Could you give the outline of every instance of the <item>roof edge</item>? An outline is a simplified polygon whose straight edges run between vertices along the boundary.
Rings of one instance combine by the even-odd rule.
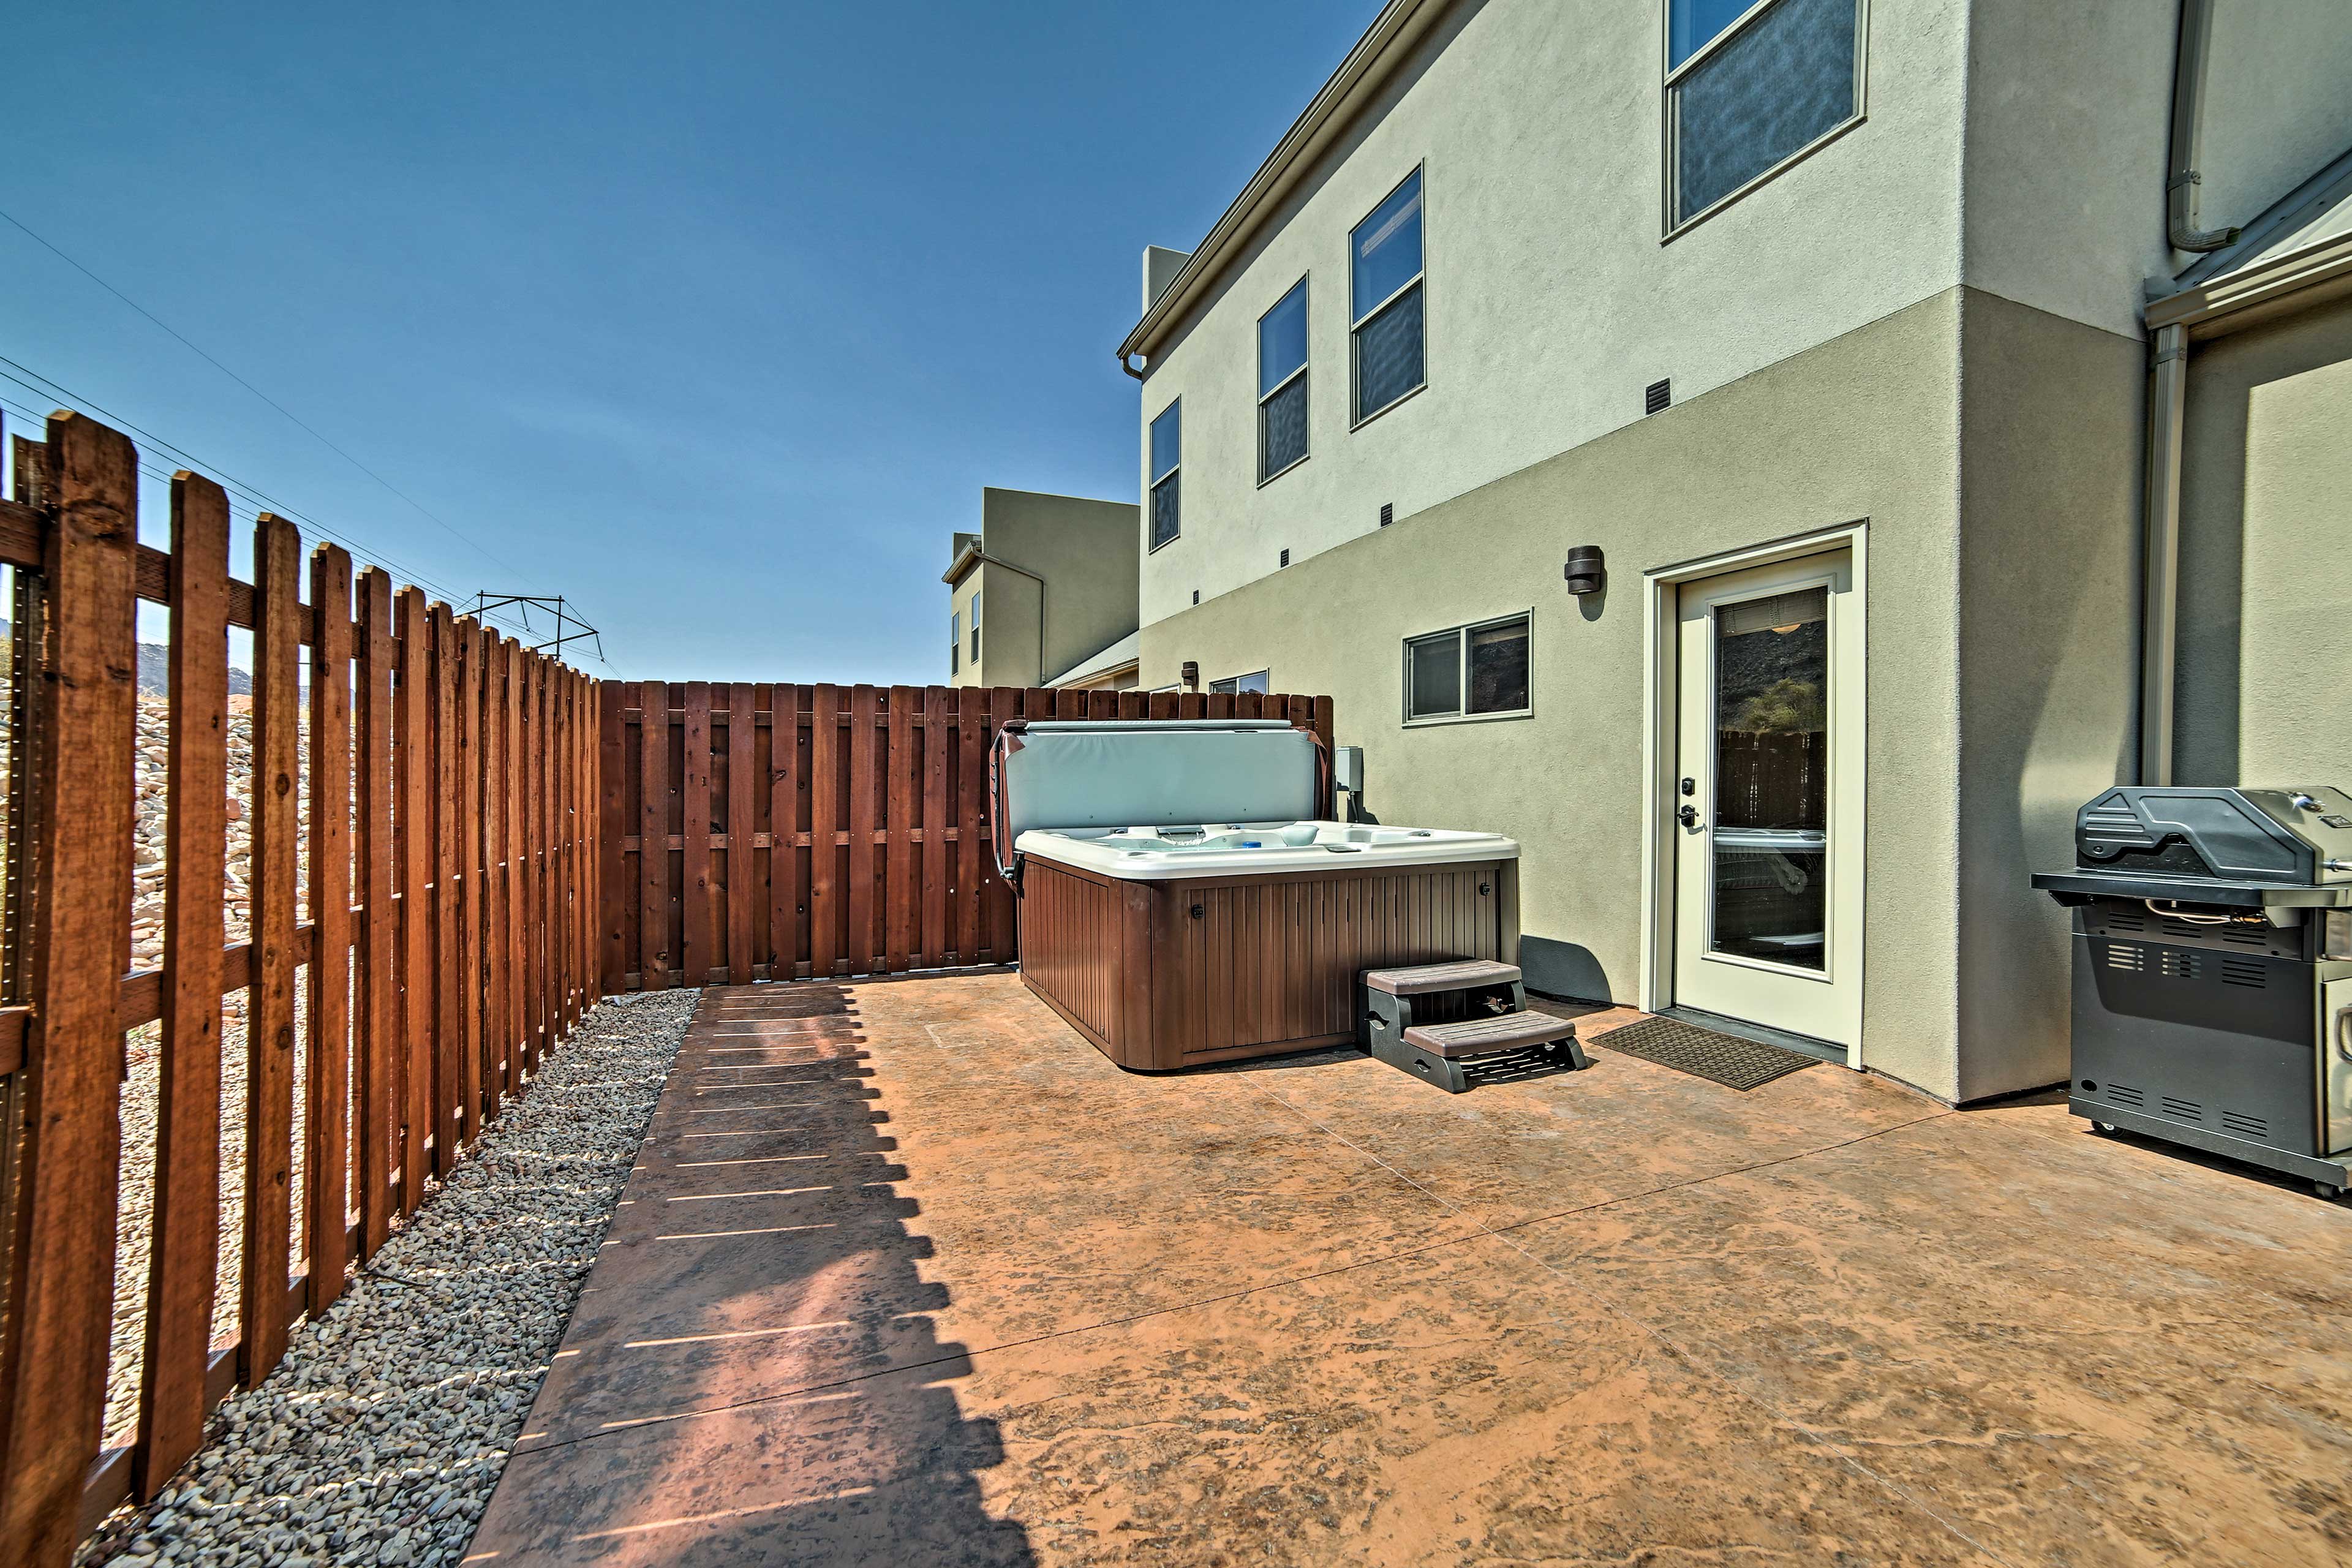
[[[2303,302],[2303,298],[2325,288],[2329,296],[2352,289],[2352,233],[2343,233],[2257,262],[2149,304],[2143,316],[2151,331],[2169,326],[2186,327],[2193,339],[2210,338],[2255,325]]]
[[[1197,300],[1241,243],[1254,233],[1268,209],[1280,198],[1395,66],[1403,52],[1418,42],[1452,0],[1390,0],[1170,283],[1123,341],[1118,353],[1122,363],[1157,344],[1178,317]]]

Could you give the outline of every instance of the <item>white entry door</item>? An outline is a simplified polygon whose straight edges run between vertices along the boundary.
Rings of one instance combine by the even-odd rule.
[[[1860,1036],[1863,623],[1846,549],[1685,582],[1676,588],[1676,761],[1666,830],[1675,841],[1673,995],[1675,1003],[1852,1047]]]

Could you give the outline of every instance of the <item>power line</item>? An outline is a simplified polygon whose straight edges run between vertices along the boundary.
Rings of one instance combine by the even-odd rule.
[[[0,217],[79,271],[329,448],[420,514],[489,560],[511,572],[520,571],[475,540],[458,531],[195,343],[86,266],[2,209]]]
[[[386,557],[362,542],[308,517],[255,488],[233,479],[181,448],[2,355],[0,361],[23,375],[0,371],[0,381],[6,381],[43,397],[54,396],[67,404],[79,405],[139,437],[152,449],[178,459],[184,468],[209,474],[228,491],[233,501],[243,501],[249,512],[268,511],[286,518],[311,532],[330,538],[456,607],[467,595]],[[46,415],[0,397],[0,410],[14,415],[37,429],[46,425]],[[527,636],[537,636],[535,628],[505,616],[488,615],[478,617]],[[173,475],[155,463],[141,460],[140,471],[158,485],[168,487]],[[612,668],[598,650],[597,661]]]

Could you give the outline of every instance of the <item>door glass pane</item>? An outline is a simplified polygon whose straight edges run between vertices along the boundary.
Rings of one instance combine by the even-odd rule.
[[[1408,643],[1409,687],[1409,716],[1416,718],[1459,713],[1460,710],[1460,634],[1449,632]]]
[[[1829,656],[1826,588],[1817,587],[1718,607],[1716,613],[1716,747],[1712,843],[1713,950],[1818,971],[1825,967]]]

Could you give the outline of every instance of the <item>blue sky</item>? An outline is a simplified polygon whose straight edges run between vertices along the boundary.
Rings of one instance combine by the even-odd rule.
[[[1195,244],[1376,12],[1379,0],[1199,0],[1181,7],[1110,0],[744,5],[44,6],[11,18],[13,155],[0,173],[0,207],[195,342],[422,505],[413,509],[26,236],[0,223],[0,354],[136,425],[454,595],[515,590],[571,595],[606,633],[607,675],[887,681],[943,679],[947,534],[975,524],[983,484],[1134,499],[1137,405],[1112,352],[1137,313],[1140,247]],[[0,381],[9,427],[57,400]],[[163,489],[142,497],[144,537],[166,541]]]

